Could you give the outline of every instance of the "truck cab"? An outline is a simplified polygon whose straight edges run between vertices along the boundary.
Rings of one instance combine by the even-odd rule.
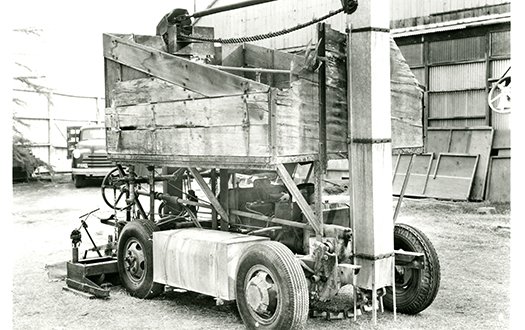
[[[108,158],[106,148],[105,126],[88,126],[80,127],[77,133],[77,140],[71,153],[72,165],[72,178],[77,188],[83,187],[88,179],[102,178],[111,170],[114,165]]]

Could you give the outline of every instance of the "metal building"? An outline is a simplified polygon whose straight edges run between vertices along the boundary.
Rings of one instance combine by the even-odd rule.
[[[488,105],[487,95],[493,80],[503,75],[510,66],[510,0],[451,0],[447,1],[425,0],[391,0],[391,32],[414,74],[426,90],[423,118],[425,145],[444,143],[448,141],[428,141],[427,128],[469,128],[492,127],[494,131],[491,156],[510,158],[510,132],[509,115],[492,112]],[[201,26],[214,26],[215,36],[224,38],[243,36],[250,36],[291,27],[340,8],[340,0],[317,1],[313,0],[281,0],[257,6],[205,17],[196,23]],[[315,26],[283,36],[257,42],[263,46],[292,51],[302,48],[315,38]],[[344,14],[339,14],[326,21],[336,29],[343,32],[346,25]],[[238,0],[219,0],[211,2],[213,7],[236,2]],[[510,172],[510,162],[508,158],[500,172]],[[511,195],[505,190],[504,195]],[[487,182],[490,175],[487,171]]]

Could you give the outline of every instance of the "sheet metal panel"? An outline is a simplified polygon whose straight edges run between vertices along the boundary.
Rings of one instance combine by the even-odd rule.
[[[497,60],[491,61],[490,67],[491,66],[490,70],[491,74],[491,78],[500,78],[507,70],[511,65],[511,60],[509,59],[505,59],[507,60]]]
[[[434,14],[471,8],[509,3],[511,1],[505,0],[451,0],[447,1],[425,0],[392,0],[391,13],[393,20],[424,16],[428,16]]]
[[[493,127],[497,130],[510,130],[510,114],[502,114],[492,111],[492,117],[491,122]],[[496,60],[491,62],[491,78],[500,78],[511,65],[511,60]]]
[[[510,58],[511,52],[511,41],[510,31],[504,31],[500,32],[495,32],[491,33],[491,56],[509,56]]]
[[[429,127],[436,127],[434,128],[445,127],[457,128],[466,127],[480,127],[485,126],[485,119],[470,119],[466,120],[454,119],[448,119],[446,120],[430,120],[429,123]]]
[[[321,16],[331,11],[341,8],[340,0],[317,1],[313,0],[287,0],[268,3],[204,17],[198,22],[198,26],[213,26],[215,30],[215,36],[224,38],[256,35],[276,31],[295,26]],[[256,42],[254,44],[271,48],[284,49],[304,46],[311,40],[316,40],[316,26],[314,25],[287,35]],[[346,15],[341,13],[324,22],[331,24],[333,29],[344,32]],[[239,1],[236,0],[223,0],[216,3],[215,7]]]
[[[424,86],[426,85],[425,74],[425,68],[412,68],[411,70],[414,75],[420,84]]]
[[[429,101],[429,118],[445,118],[461,116],[481,116],[486,114],[486,94],[484,90],[477,90],[473,91],[465,91],[441,93],[428,93]]]
[[[240,257],[247,247],[257,242],[268,240],[267,238],[219,231],[193,228],[157,232],[153,232],[153,257],[154,281],[160,283],[197,292],[227,300],[235,300],[235,288],[236,274]]]
[[[422,65],[423,63],[423,44],[421,43],[417,43],[419,44],[414,44],[398,46],[405,59],[409,65],[410,66],[415,66]]]
[[[436,41],[429,43],[429,62],[433,64],[440,63],[484,59],[485,57],[485,37],[480,36],[478,37],[473,37],[440,41]]]
[[[481,88],[485,88],[486,84],[486,65],[483,61],[478,63],[474,63],[451,65],[432,67],[429,70],[429,91],[451,91],[471,89]]]

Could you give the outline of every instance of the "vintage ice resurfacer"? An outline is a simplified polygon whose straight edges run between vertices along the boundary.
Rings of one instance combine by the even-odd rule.
[[[296,329],[304,326],[310,311],[322,312],[322,306],[338,296],[343,286],[350,285],[347,303],[340,311],[355,317],[361,311],[369,311],[376,323],[377,312],[385,309],[412,314],[419,313],[432,303],[440,286],[439,262],[432,244],[422,232],[408,225],[393,224],[391,167],[390,45],[388,1],[378,0],[344,1],[341,11],[352,17],[346,33],[339,33],[323,23],[317,25],[317,40],[300,53],[293,54],[244,43],[245,39],[214,39],[213,28],[193,26],[191,18],[265,2],[258,0],[216,8],[190,15],[184,10],[174,10],[159,22],[156,36],[103,34],[106,93],[106,131],[108,156],[120,165],[103,179],[102,190],[105,202],[116,211],[113,219],[104,221],[115,227],[116,259],[101,259],[102,267],[118,272],[121,283],[131,295],[141,298],[152,298],[162,293],[166,286],[186,289],[215,297],[220,301],[236,301],[242,319],[248,328]],[[328,159],[349,159],[348,192],[336,203],[327,202],[323,196],[324,175]],[[97,261],[81,260],[69,264],[81,278],[95,268]],[[209,41],[238,43],[233,46],[221,47]]]

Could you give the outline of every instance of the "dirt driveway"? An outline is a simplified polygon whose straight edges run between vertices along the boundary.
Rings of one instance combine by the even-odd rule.
[[[99,206],[109,215],[109,209],[104,207],[97,185],[77,190],[71,183],[33,183],[13,185],[13,212],[15,237],[21,237],[20,243],[11,247],[14,257],[13,284],[13,310],[14,328],[19,329],[199,329],[244,329],[233,304],[217,306],[212,298],[189,292],[169,292],[153,300],[141,300],[130,297],[121,287],[112,288],[110,300],[90,300],[62,290],[65,282],[48,278],[45,266],[70,259],[70,231],[79,225],[78,216]],[[441,288],[435,301],[428,309],[415,316],[399,315],[396,323],[391,313],[380,314],[377,329],[499,329],[508,328],[510,304],[509,295],[510,239],[508,206],[497,206],[497,215],[479,215],[476,211],[481,204],[454,203],[423,200],[409,200],[401,211],[399,221],[413,225],[424,231],[434,244],[440,257],[442,277]],[[336,329],[340,328],[371,329],[370,315],[364,315],[355,323],[351,320],[340,320],[308,319],[308,329]],[[113,230],[90,219],[89,228],[97,243],[103,244]]]

